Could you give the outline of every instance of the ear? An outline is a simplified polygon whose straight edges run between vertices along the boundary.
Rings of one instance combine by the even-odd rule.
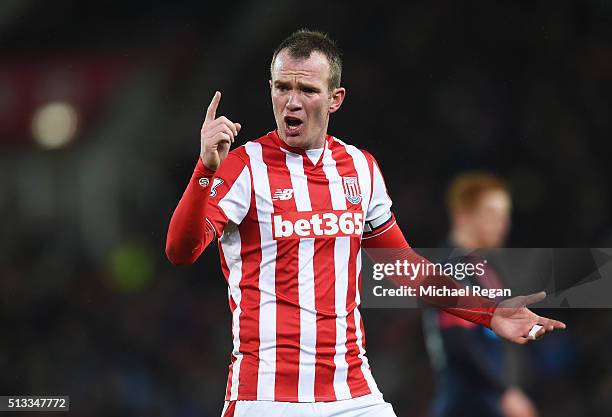
[[[269,86],[271,90],[272,88],[272,82],[273,81],[269,80]]]
[[[342,87],[337,87],[339,88],[335,88],[331,95],[331,100],[329,110],[330,114],[335,112],[339,109],[343,102],[346,95],[346,89]]]

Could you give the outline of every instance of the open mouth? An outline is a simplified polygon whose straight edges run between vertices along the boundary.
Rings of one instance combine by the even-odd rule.
[[[285,116],[284,119],[287,131],[287,133],[291,135],[295,135],[298,134],[301,129],[303,125],[303,121],[300,119],[296,117],[292,116]]]

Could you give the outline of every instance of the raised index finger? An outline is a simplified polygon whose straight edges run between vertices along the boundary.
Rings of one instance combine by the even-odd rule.
[[[220,101],[221,95],[220,91],[216,91],[207,109],[205,121],[213,121],[215,118],[217,109]]]

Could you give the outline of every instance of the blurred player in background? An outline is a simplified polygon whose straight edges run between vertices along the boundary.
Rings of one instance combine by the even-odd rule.
[[[437,382],[432,410],[433,417],[537,417],[537,413],[532,403],[520,389],[508,384],[504,361],[505,352],[502,340],[488,328],[480,326],[439,310],[428,309],[423,314],[426,343],[436,375]],[[472,249],[494,249],[503,245],[510,226],[511,198],[509,187],[502,178],[486,172],[473,172],[460,175],[451,182],[447,195],[447,205],[451,223],[451,229],[448,237],[442,244],[443,252],[442,257],[447,260],[453,248]],[[501,288],[502,284],[490,267],[485,278],[469,277],[469,284],[492,288]]]
[[[221,95],[217,91],[209,105],[201,131],[200,152],[195,171],[171,219],[165,251],[172,264],[192,264],[212,240],[217,238],[223,272],[227,280],[234,348],[232,352],[223,413],[223,417],[328,416],[394,417],[394,410],[383,399],[372,376],[365,352],[364,329],[359,310],[360,296],[361,248],[389,248],[401,259],[416,263],[427,262],[412,251],[395,221],[381,171],[372,155],[326,133],[330,115],[339,109],[347,93],[340,83],[342,65],[339,49],[325,34],[300,30],[283,41],[272,55],[270,93],[277,129],[228,152],[242,126],[217,113]],[[494,329],[497,334],[523,344],[536,337],[528,334],[535,324],[543,325],[537,336],[565,325],[532,313],[525,305],[543,299],[544,293],[518,298],[506,308],[496,308],[492,301],[475,297],[460,297],[454,307],[440,306],[453,314]],[[446,275],[418,276],[411,284],[421,286],[424,280],[456,289],[462,287]]]

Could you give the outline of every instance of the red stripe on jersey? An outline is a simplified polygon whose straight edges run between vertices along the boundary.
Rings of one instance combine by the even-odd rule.
[[[352,396],[362,395],[371,393],[366,380],[361,369],[362,361],[359,357],[359,349],[357,345],[357,340],[354,309],[357,308],[357,282],[356,259],[359,254],[360,245],[360,241],[355,239],[351,239],[350,246],[350,252],[348,268],[348,283],[346,303],[347,317],[346,343],[347,351],[345,358],[349,368],[348,370],[347,381]],[[335,142],[331,149],[333,158],[336,162],[336,168],[340,177],[353,177],[358,178],[358,174],[353,159],[351,155],[347,153],[345,146],[337,142]],[[354,204],[350,203],[347,198],[347,208],[350,209],[362,210],[361,202]],[[368,175],[366,172],[361,175]]]
[[[276,360],[275,391],[274,396],[276,401],[283,401],[294,400],[298,395],[298,388],[300,353],[300,312],[298,272],[299,268],[298,252],[296,251],[295,242],[280,239],[277,243],[277,249],[275,273],[275,292],[284,296],[276,298],[276,317],[281,319],[277,319],[276,330]],[[290,173],[287,167],[285,158],[279,158],[278,149],[267,146],[262,146],[262,156],[268,170],[268,176],[274,213],[280,213],[288,211],[294,212],[297,210],[295,200],[292,195],[293,189]]]
[[[335,270],[334,257],[335,239],[316,239],[314,243],[314,251],[315,255],[313,261],[316,317],[317,326],[316,335],[315,374],[315,386],[314,391],[315,401],[334,401],[336,398],[333,384],[335,371],[334,357],[335,353],[336,331],[335,294]],[[308,158],[304,158],[304,171],[307,177],[308,190],[311,200],[312,210],[329,210],[332,206],[329,182],[320,166],[322,157],[315,168]]]
[[[222,417],[234,417],[235,415],[236,401],[230,401],[228,404]]]
[[[231,352],[230,354],[230,363],[229,367],[228,376],[226,387],[225,400],[227,401],[231,396],[232,379],[233,373],[233,365],[236,361],[236,357]]]
[[[360,322],[359,324],[362,336],[361,344],[363,349],[366,350],[366,337],[363,319],[362,319],[360,315]]]

